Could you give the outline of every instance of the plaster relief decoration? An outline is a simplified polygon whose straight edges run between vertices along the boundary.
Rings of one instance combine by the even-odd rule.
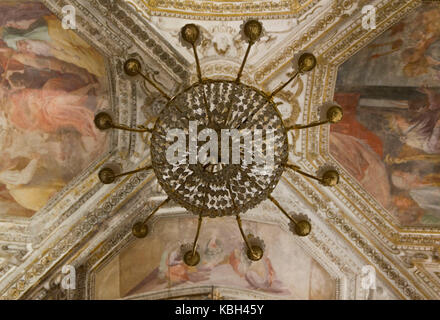
[[[220,0],[191,0],[187,1],[173,0],[162,1],[160,0],[124,0],[131,5],[143,11],[152,16],[160,16],[164,15],[171,16],[182,16],[196,18],[206,18],[217,19],[224,18],[241,20],[243,17],[250,16],[263,16],[261,15],[280,17],[290,17],[298,15],[316,5],[320,1],[314,0]]]
[[[165,290],[212,285],[218,285],[250,290],[268,294],[279,299],[335,299],[336,281],[312,258],[298,245],[289,232],[280,231],[278,226],[258,223],[248,223],[247,227],[254,233],[264,238],[266,243],[265,256],[259,262],[250,262],[246,255],[240,235],[235,232],[235,222],[233,218],[221,219],[209,219],[204,222],[203,232],[200,236],[199,249],[202,258],[199,265],[193,267],[185,265],[181,246],[192,240],[187,231],[197,229],[197,221],[189,217],[160,219],[154,225],[154,230],[148,238],[133,241],[95,273],[95,299],[112,299],[129,297],[149,292],[156,292]]]
[[[432,4],[424,4],[404,19],[393,26],[339,68],[335,98],[344,108],[345,117],[340,123],[331,127],[330,148],[332,154],[350,174],[354,176],[367,191],[404,226],[425,225],[440,225],[440,92],[439,88],[440,74],[440,7]]]
[[[34,1],[1,1],[0,9],[0,149],[0,217],[12,216],[29,217],[44,206],[53,195],[59,191],[93,161],[102,154],[106,147],[106,135],[95,128],[93,121],[95,111],[106,105],[107,87],[105,77],[105,63],[103,57],[72,30],[64,29],[60,20],[41,3]]]
[[[205,21],[201,24],[198,20],[193,20],[200,28],[201,37],[199,49],[200,58],[202,59],[204,64],[202,67],[205,75],[209,75],[213,68],[222,69],[224,75],[235,77],[241,62],[240,58],[245,54],[247,48],[242,31],[243,21]],[[277,19],[264,21],[264,29],[259,41],[254,44],[254,48],[249,55],[249,67],[252,71],[256,66],[256,64],[266,57],[271,50],[280,46],[298,26],[298,24],[295,19]],[[193,61],[191,49],[182,44],[180,37],[180,29],[191,20],[171,17],[150,17],[150,22],[170,43],[174,47],[180,51],[188,61]],[[216,72],[222,74],[218,69]]]

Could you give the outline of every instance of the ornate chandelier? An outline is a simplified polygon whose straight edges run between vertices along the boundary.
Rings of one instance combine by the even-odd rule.
[[[254,262],[260,260],[264,252],[263,244],[251,235],[246,235],[242,226],[241,215],[267,199],[271,200],[290,221],[293,231],[299,236],[307,236],[311,231],[311,224],[306,220],[297,220],[288,213],[271,194],[285,170],[290,170],[316,180],[325,186],[335,186],[339,180],[339,173],[333,169],[324,170],[316,176],[305,172],[297,165],[288,163],[288,145],[287,134],[289,130],[302,129],[341,121],[343,114],[342,108],[334,103],[328,106],[325,120],[303,125],[285,126],[273,98],[278,93],[298,76],[314,69],[317,62],[315,56],[310,53],[304,53],[299,56],[295,73],[288,81],[269,94],[258,89],[240,82],[241,77],[251,48],[262,35],[263,27],[258,20],[250,20],[243,25],[243,32],[248,41],[248,47],[235,81],[203,79],[197,51],[197,46],[201,39],[199,28],[193,24],[188,24],[183,27],[180,34],[183,41],[192,47],[196,62],[198,81],[173,97],[169,97],[160,87],[143,73],[141,63],[135,59],[126,60],[124,70],[129,77],[141,76],[169,101],[158,117],[153,129],[143,127],[131,128],[115,123],[110,115],[104,112],[98,113],[95,118],[95,124],[100,130],[117,129],[138,132],[151,133],[151,165],[130,172],[118,173],[108,165],[99,171],[99,180],[105,184],[114,183],[117,178],[146,170],[153,170],[160,185],[168,196],[145,220],[135,223],[132,229],[133,236],[144,238],[148,233],[148,221],[160,208],[171,200],[198,216],[198,226],[193,246],[184,252],[183,261],[190,266],[196,266],[200,260],[197,246],[203,218],[207,217],[216,218],[224,216],[235,216],[247,250],[247,257]],[[224,130],[239,132],[238,139],[232,138],[232,144],[239,143],[238,154],[232,155],[237,161],[227,161],[234,150],[230,145],[215,150],[209,157],[192,162],[185,161],[169,162],[169,151],[175,141],[166,136],[176,128],[185,134],[185,140],[191,147],[179,160],[186,160],[195,152],[203,147],[197,139],[191,138],[191,133],[204,132],[207,128],[221,137]],[[249,158],[249,151],[240,142],[254,136],[253,156],[257,156],[255,145],[259,143],[260,151],[272,150],[273,160],[263,168]],[[272,133],[256,137],[257,129]]]

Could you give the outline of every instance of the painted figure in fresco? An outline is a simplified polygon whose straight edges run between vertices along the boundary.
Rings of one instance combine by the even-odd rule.
[[[407,113],[386,111],[383,116],[385,120],[382,129],[389,138],[392,132],[399,140],[393,144],[392,156],[389,150],[384,154],[381,140],[368,129],[362,126],[356,118],[359,95],[338,93],[334,96],[344,107],[347,116],[341,123],[332,127],[332,133],[330,139],[330,148],[337,156],[338,160],[362,185],[367,191],[404,224],[412,224],[420,222],[423,217],[428,214],[433,218],[440,218],[439,188],[440,175],[438,170],[432,170],[437,166],[440,170],[439,139],[440,117],[439,94],[430,88],[422,88],[418,90],[426,96],[411,100],[406,104]]]
[[[93,159],[102,152],[104,135],[97,131],[93,123],[94,113],[101,104],[105,104],[104,63],[100,55],[71,30],[63,30],[60,21],[39,2],[9,2],[0,4],[0,121],[1,125],[0,146],[0,214],[30,216],[44,206],[50,198],[58,191]]]
[[[74,91],[66,91],[64,88],[65,82],[61,79],[51,79],[44,85],[42,89],[32,89],[24,88],[15,92],[9,96],[10,107],[8,111],[10,120],[16,127],[24,130],[33,131],[38,130],[47,133],[52,133],[64,128],[74,127],[82,136],[89,136],[96,139],[98,133],[93,123],[94,113],[85,106],[89,91],[94,88],[96,84],[89,85]]]
[[[347,115],[344,120],[331,128],[330,149],[340,163],[359,181],[361,185],[404,225],[425,224],[440,224],[440,94],[436,84],[440,79],[440,7],[427,4],[420,7],[410,17],[395,25],[376,41],[361,52],[341,69],[335,99],[342,104]],[[370,58],[369,63],[364,66],[370,75],[367,81],[363,82],[357,76],[356,62],[360,62],[366,56]],[[385,86],[375,85],[374,79],[381,76],[379,70],[386,70],[380,80]],[[419,21],[415,25],[409,21]],[[353,79],[344,82],[340,79]],[[376,106],[370,103],[378,101]]]
[[[384,56],[393,54],[394,53],[400,51],[404,42],[401,38],[397,38],[397,39],[380,43],[374,43],[369,45],[368,47],[373,48],[386,48],[389,50],[384,52],[374,54],[370,56],[370,59],[377,59]],[[404,31],[406,24],[403,22],[401,22],[392,27],[388,31],[391,37],[396,37],[394,36],[399,35]]]
[[[402,171],[393,171],[392,178],[393,185],[403,191],[401,195],[394,196],[394,200],[400,210],[405,209],[408,217],[404,218],[408,220],[412,217],[417,221],[427,212],[440,219],[440,174],[436,173],[423,176],[414,169],[410,172]],[[402,215],[405,212],[401,212]],[[407,197],[404,196],[406,193]]]
[[[360,95],[355,93],[335,93],[335,100],[343,106],[344,110],[344,119],[339,123],[331,127],[330,146],[331,152],[336,155],[338,160],[344,168],[348,170],[361,184],[367,191],[385,207],[389,207],[390,203],[391,186],[388,180],[383,178],[388,176],[386,166],[382,160],[383,154],[383,143],[377,135],[369,130],[357,120],[357,107],[360,99]]]
[[[399,130],[401,130],[405,143],[414,148],[419,149],[429,154],[440,154],[440,94],[432,89],[426,88],[421,88],[420,91],[426,95],[426,99],[415,101],[410,101],[408,112],[413,115],[409,121],[401,117],[396,120],[396,124]]]
[[[415,46],[408,48],[402,52],[402,59],[405,64],[404,71],[405,74],[410,77],[415,77],[427,73],[431,67],[439,71],[440,63],[439,57],[440,35],[440,11],[436,8],[429,8],[420,12],[415,21],[420,21],[412,31],[410,36],[411,40],[416,41]]]
[[[432,89],[422,87],[419,91],[425,94],[425,98],[410,101],[408,107],[409,119],[397,114],[389,117],[391,129],[397,131],[401,139],[404,144],[399,154],[395,157],[386,156],[385,162],[395,167],[391,174],[391,180],[394,186],[408,196],[408,199],[401,195],[395,197],[395,202],[400,204],[404,208],[413,216],[423,217],[423,211],[428,212],[433,216],[440,219],[440,174],[437,170],[432,172],[432,165],[440,170],[440,94]]]
[[[0,4],[0,27],[12,27],[24,29],[26,28],[36,20],[43,16],[50,15],[51,13],[42,3],[36,2],[27,2],[25,3],[6,3]]]
[[[32,181],[40,165],[40,159],[43,157],[41,148],[46,144],[44,137],[38,134],[25,133],[17,130],[9,124],[7,118],[0,111],[0,127],[1,131],[0,138],[0,185],[2,185],[2,200],[1,205],[2,213],[17,214],[24,216],[30,216],[38,206],[44,205],[43,201],[47,200],[50,195],[60,189],[54,180],[51,185],[45,183],[37,187],[30,186],[24,187]],[[50,152],[48,145],[44,150]],[[26,210],[19,210],[21,208]]]
[[[233,286],[242,286],[250,289],[259,290],[270,293],[276,293],[284,295],[289,295],[290,293],[276,277],[276,273],[268,257],[264,257],[261,261],[252,263],[248,259],[242,248],[236,248],[229,252],[225,251],[221,238],[214,236],[208,240],[203,250],[203,261],[198,266],[192,267],[187,266],[183,261],[180,247],[176,246],[164,251],[159,266],[156,268],[137,285],[127,293],[127,296],[149,291],[163,289],[185,284],[197,284],[210,283],[218,283],[227,284]]]
[[[283,295],[289,295],[290,291],[284,286],[282,282],[277,279],[275,271],[269,258],[265,256],[257,263],[251,263],[247,257],[244,250],[242,248],[238,249],[234,249],[229,258],[229,263],[232,267],[235,273],[239,275],[240,277],[245,279],[252,290],[261,290],[270,293],[277,293]]]
[[[415,16],[414,21],[420,22],[415,25],[404,21],[399,23],[392,27],[387,31],[389,39],[381,43],[373,43],[368,47],[378,49],[377,53],[371,54],[370,60],[376,59],[396,53],[400,53],[400,57],[403,64],[403,74],[408,77],[417,77],[428,73],[431,71],[437,72],[437,76],[440,77],[440,11],[436,7],[428,7],[423,9]],[[384,51],[378,50],[385,47]],[[409,47],[407,43],[412,43]]]

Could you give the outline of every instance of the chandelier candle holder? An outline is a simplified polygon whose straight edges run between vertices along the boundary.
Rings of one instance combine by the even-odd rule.
[[[235,80],[203,79],[197,48],[201,36],[199,28],[194,24],[187,24],[181,30],[181,39],[193,50],[198,81],[173,97],[168,96],[160,86],[146,76],[139,61],[132,58],[124,63],[124,72],[131,77],[139,76],[153,86],[168,102],[157,119],[153,129],[143,127],[131,128],[121,124],[114,123],[111,116],[105,112],[98,113],[95,118],[95,126],[101,130],[117,129],[135,132],[151,133],[151,165],[131,171],[118,174],[108,166],[101,169],[98,174],[100,181],[105,184],[112,184],[120,177],[152,169],[160,185],[168,196],[145,220],[134,224],[132,232],[135,237],[144,238],[149,234],[148,222],[157,211],[171,200],[198,216],[197,232],[191,249],[183,253],[183,261],[190,266],[196,266],[201,259],[197,246],[204,217],[216,218],[235,215],[239,230],[247,249],[247,257],[252,261],[259,261],[264,255],[264,242],[250,241],[253,237],[243,231],[241,215],[268,199],[293,223],[295,233],[302,237],[309,235],[312,227],[309,221],[294,219],[271,194],[285,171],[289,170],[318,181],[322,186],[333,187],[339,182],[339,173],[333,169],[328,169],[318,176],[302,171],[299,166],[288,163],[288,131],[336,123],[343,118],[342,108],[334,102],[328,107],[325,120],[303,125],[285,126],[273,98],[297,77],[314,69],[318,61],[312,53],[300,54],[294,75],[289,80],[270,93],[266,93],[254,87],[244,84],[240,80],[252,47],[260,38],[263,32],[263,25],[258,20],[249,20],[243,24],[243,32],[249,44]]]

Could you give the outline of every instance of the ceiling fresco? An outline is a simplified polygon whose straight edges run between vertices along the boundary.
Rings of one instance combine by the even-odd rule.
[[[279,233],[276,226],[260,226],[256,223],[246,226],[253,233],[265,239],[267,255],[260,261],[256,263],[249,262],[243,249],[242,240],[237,232],[234,218],[222,219],[218,224],[213,218],[205,221],[199,244],[202,260],[199,266],[189,267],[183,262],[181,246],[190,245],[192,240],[187,231],[197,228],[196,220],[190,218],[164,219],[157,223],[151,237],[133,242],[98,271],[95,275],[95,299],[111,299],[128,297],[148,292],[165,291],[196,285],[219,285],[251,290],[267,294],[280,299],[336,299],[336,281],[315,260],[310,257],[293,240],[290,233]],[[292,268],[298,272],[291,273]]]
[[[259,1],[155,0],[62,0],[18,1],[0,2],[1,141],[0,182],[0,299],[175,299],[200,297],[211,299],[440,299],[440,228],[438,204],[438,103],[439,57],[438,53],[439,7],[416,0],[263,0]],[[257,17],[264,24],[263,38],[251,51],[242,82],[270,91],[293,74],[292,58],[299,52],[310,51],[318,57],[318,65],[311,73],[301,76],[274,98],[287,125],[304,124],[319,120],[324,103],[335,100],[343,106],[346,118],[338,125],[292,131],[289,137],[289,160],[313,174],[322,166],[331,166],[340,172],[340,184],[326,189],[315,181],[292,172],[284,174],[273,194],[292,216],[307,218],[313,226],[309,236],[299,238],[292,233],[289,221],[269,200],[242,216],[244,229],[263,242],[268,255],[255,264],[243,258],[243,244],[235,224],[229,218],[205,219],[198,248],[203,257],[198,267],[188,267],[182,263],[181,247],[192,243],[198,219],[172,201],[160,208],[147,225],[151,232],[144,240],[132,236],[133,224],[148,217],[166,197],[152,173],[144,171],[122,177],[113,185],[102,185],[97,172],[107,164],[128,172],[150,164],[149,135],[114,130],[106,136],[92,124],[95,112],[108,111],[115,122],[131,127],[152,124],[166,103],[154,88],[140,78],[125,76],[122,65],[129,58],[139,59],[146,74],[170,96],[184,89],[197,75],[191,52],[178,40],[178,32],[185,23],[200,24],[204,40],[199,48],[203,75],[214,78],[234,78],[246,48],[237,38],[244,17]],[[377,29],[367,30],[362,27],[362,6],[372,3],[377,9]],[[77,30],[64,30],[59,26],[66,4],[76,8]],[[76,289],[64,289],[61,282],[65,265],[76,270]],[[363,288],[366,268],[375,274],[376,288]]]
[[[53,196],[106,151],[106,135],[95,128],[93,121],[95,111],[108,104],[105,63],[104,58],[92,47],[73,31],[64,29],[60,20],[41,3],[32,1],[1,1],[0,6],[0,118],[1,129],[0,144],[0,218],[13,216],[22,217],[31,217],[44,206]]]
[[[440,73],[440,7],[428,4],[421,7],[393,26],[341,66],[338,71],[335,98],[344,108],[345,114],[344,120],[331,128],[330,147],[331,152],[342,165],[360,182],[362,186],[404,225],[440,225],[440,93],[439,89]]]

